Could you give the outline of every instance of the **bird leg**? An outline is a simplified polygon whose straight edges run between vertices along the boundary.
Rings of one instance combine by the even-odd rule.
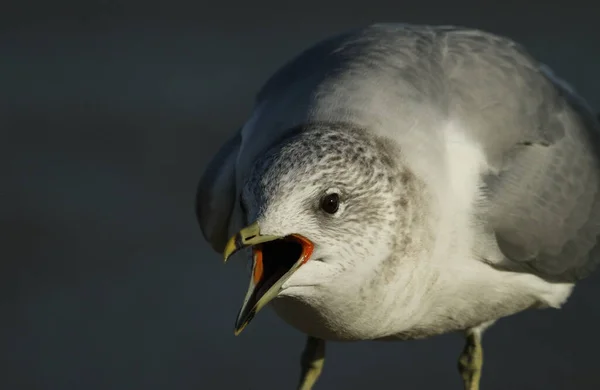
[[[458,367],[464,383],[465,390],[479,390],[479,385],[483,361],[483,350],[481,340],[482,339],[483,327],[477,327],[466,330],[466,342],[463,350],[459,358]]]
[[[301,359],[301,375],[298,390],[311,390],[314,384],[321,374],[324,362],[325,352],[325,340],[320,339],[309,336],[307,339],[305,347]]]

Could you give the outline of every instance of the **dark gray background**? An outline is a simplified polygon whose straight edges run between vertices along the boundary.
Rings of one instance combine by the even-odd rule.
[[[226,137],[243,122],[250,109],[254,92],[278,66],[306,47],[331,34],[373,22],[394,22],[461,24],[509,35],[529,47],[531,52],[569,80],[596,107],[600,108],[600,26],[596,9],[570,1],[539,6],[524,1],[513,6],[439,1],[234,2],[131,1],[125,5],[114,1],[3,2],[0,11],[0,257],[0,389],[292,389],[298,377],[298,361],[305,337],[266,310],[238,337],[233,337],[233,322],[248,283],[244,264],[223,265],[202,239],[194,217],[193,205],[195,186],[205,164]],[[529,312],[499,322],[485,337],[486,358],[482,389],[600,389],[600,336],[600,275],[583,282],[564,309]],[[463,341],[456,334],[415,342],[330,344],[324,373],[317,389],[461,389],[455,366]]]

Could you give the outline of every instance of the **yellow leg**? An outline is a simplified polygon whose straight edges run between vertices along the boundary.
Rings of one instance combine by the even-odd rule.
[[[311,390],[314,384],[321,374],[324,362],[325,352],[325,341],[321,339],[308,336],[305,347],[301,360],[301,375],[298,390]]]
[[[471,328],[466,333],[466,343],[458,362],[458,367],[464,383],[465,390],[479,390],[479,386],[483,361],[483,350],[481,342],[482,329],[478,328]]]

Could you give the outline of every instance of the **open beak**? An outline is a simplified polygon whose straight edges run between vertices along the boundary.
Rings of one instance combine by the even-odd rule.
[[[287,236],[260,235],[258,221],[242,229],[229,240],[224,251],[224,262],[232,255],[243,248],[252,247],[253,259],[252,275],[247,293],[236,320],[234,334],[238,335],[252,319],[256,313],[277,295],[284,282],[302,265],[310,258],[314,246],[312,242],[303,236],[295,234]]]

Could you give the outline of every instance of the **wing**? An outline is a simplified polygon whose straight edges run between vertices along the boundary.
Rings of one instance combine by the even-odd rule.
[[[554,280],[571,281],[586,277],[599,263],[600,207],[600,126],[594,113],[569,85],[552,74],[548,68],[529,57],[519,46],[508,40],[467,31],[454,46],[468,48],[469,52],[460,54],[462,73],[457,74],[453,85],[455,94],[461,97],[462,109],[469,109],[468,119],[471,136],[477,140],[485,151],[490,169],[485,175],[480,216],[486,227],[486,231],[496,243],[501,255],[499,259],[490,261],[515,269],[524,267]]]
[[[598,156],[598,134],[600,130],[591,112],[579,104],[575,95],[565,95],[564,107],[554,112],[554,120],[562,125],[566,136],[549,144],[533,143],[515,147],[506,159],[500,171],[487,179],[490,185],[490,218],[499,248],[508,259],[527,264],[543,275],[571,281],[585,277],[597,266],[599,258],[598,238],[600,234],[600,186]]]
[[[239,129],[220,149],[208,164],[199,182],[196,195],[196,215],[204,237],[215,251],[222,252],[228,238],[228,229],[236,200],[236,163],[241,143],[241,132]]]

